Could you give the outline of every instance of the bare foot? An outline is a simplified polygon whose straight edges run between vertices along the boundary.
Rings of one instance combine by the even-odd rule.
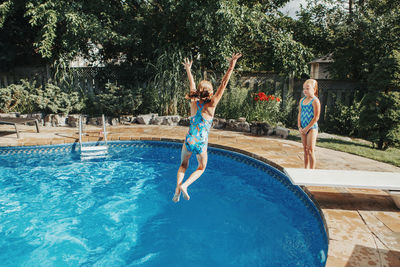
[[[182,186],[180,186],[180,189],[182,193],[184,198],[187,200],[191,199],[190,198],[190,197],[187,192],[187,188]]]
[[[176,203],[177,202],[179,202],[180,198],[181,190],[177,187],[174,195],[172,199],[172,201]]]

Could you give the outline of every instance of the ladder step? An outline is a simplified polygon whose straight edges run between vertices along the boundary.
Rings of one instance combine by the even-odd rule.
[[[97,151],[106,150],[109,148],[106,146],[84,146],[81,148],[81,152],[88,151]]]
[[[85,156],[81,155],[81,159],[84,160],[97,159],[101,159],[109,157],[106,155],[90,156]]]
[[[81,152],[81,156],[91,156],[102,155],[106,155],[107,153],[107,151],[96,151],[92,152]]]

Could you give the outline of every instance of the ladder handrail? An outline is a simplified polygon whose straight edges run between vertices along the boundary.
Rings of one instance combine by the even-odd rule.
[[[83,144],[82,136],[84,135],[83,128],[83,124],[82,115],[79,115],[79,124],[78,122],[79,128],[79,141],[81,154],[81,156],[83,152],[83,148],[85,148],[86,148],[86,146],[84,147]],[[102,114],[103,131],[104,141],[105,144],[104,145],[106,151],[108,149],[107,140],[106,122],[104,114]],[[86,150],[85,153],[87,152]]]
[[[104,114],[102,114],[103,128],[103,132],[105,145],[107,145],[107,136],[106,127],[105,118]]]
[[[79,119],[79,139],[80,147],[82,150],[82,133],[83,135],[82,130],[82,117],[80,114]]]

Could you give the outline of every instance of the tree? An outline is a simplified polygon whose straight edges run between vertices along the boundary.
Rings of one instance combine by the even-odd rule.
[[[100,0],[96,1],[82,1],[28,0],[9,0],[0,5],[0,31],[1,35],[0,46],[13,48],[16,52],[14,58],[2,51],[1,59],[11,61],[21,55],[21,57],[28,55],[32,58],[39,58],[43,61],[52,63],[60,58],[71,58],[80,53],[86,56],[90,56],[91,44],[102,44],[100,55],[106,59],[114,56],[127,39],[135,39],[134,32],[128,30],[135,16],[131,16],[135,1],[130,1],[130,6],[123,1]]]
[[[400,144],[400,92],[390,92],[386,93],[381,91],[371,91],[366,94],[361,103],[360,122],[359,121],[360,127],[359,128],[361,136],[369,140],[380,149],[384,150],[392,146]]]
[[[27,54],[41,62],[54,62],[61,58],[69,59],[79,54],[88,58],[95,57],[105,61],[114,59],[122,54],[130,64],[144,66],[149,63],[154,64],[158,57],[172,47],[177,47],[189,55],[200,54],[202,68],[221,70],[225,67],[224,58],[234,50],[245,50],[249,56],[247,61],[250,67],[287,72],[304,72],[305,61],[310,57],[308,50],[292,38],[292,34],[278,27],[277,9],[289,0],[234,1],[222,0],[217,1],[211,0],[196,1],[182,0],[170,1],[162,0],[140,1],[136,0],[126,1],[101,0],[97,1],[9,0],[0,5],[0,35],[8,37],[0,40],[0,45],[4,47],[15,47],[23,60]],[[3,49],[0,55],[5,60],[15,63],[15,58],[11,58]],[[92,54],[94,45],[99,52]],[[284,57],[293,57],[288,62]]]
[[[383,91],[387,92],[395,90],[400,90],[400,52],[397,50],[393,50],[392,52],[382,58],[379,62],[374,68],[374,70],[368,77],[368,85],[370,90],[377,91]]]
[[[298,22],[294,23],[294,28],[300,34],[295,34],[295,39],[309,47],[313,47],[313,52],[318,56],[332,52],[335,61],[332,65],[332,71],[336,78],[358,80],[367,82],[369,74],[374,71],[375,67],[379,61],[393,50],[400,48],[400,28],[397,26],[400,21],[400,0],[390,1],[367,0],[361,1],[342,1],[320,0],[309,0],[308,8],[304,8],[299,12],[300,17]],[[350,4],[352,5],[350,13]]]
[[[234,0],[154,0],[145,1],[133,0],[116,1],[110,0],[88,1],[81,0],[71,1],[41,0],[9,0],[0,6],[0,33],[9,37],[0,41],[0,46],[15,47],[21,60],[17,62],[7,54],[6,50],[0,50],[0,58],[11,63],[20,64],[28,56],[37,59],[38,64],[49,63],[58,67],[78,55],[94,60],[101,60],[107,64],[122,56],[124,70],[130,68],[131,75],[157,84],[156,78],[161,77],[160,71],[171,74],[181,62],[174,62],[160,69],[151,66],[157,66],[161,57],[174,57],[175,52],[185,57],[196,57],[200,72],[212,70],[220,74],[227,66],[226,57],[235,51],[241,51],[245,56],[238,67],[244,70],[264,70],[301,75],[308,72],[307,62],[312,58],[311,50],[293,38],[293,33],[285,28],[279,21],[281,16],[277,9],[289,0],[254,0],[250,1]],[[162,88],[162,95],[171,97],[174,103],[179,103],[176,94],[167,90],[175,90],[175,85],[170,88]],[[19,32],[12,30],[19,25]],[[15,39],[19,40],[17,44],[12,43]],[[177,110],[175,106],[167,110]],[[25,33],[28,38],[24,39]]]

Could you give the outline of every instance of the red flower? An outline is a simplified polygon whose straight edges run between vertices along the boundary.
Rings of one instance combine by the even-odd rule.
[[[279,102],[282,100],[278,97],[273,96],[275,95],[267,95],[263,92],[259,92],[259,94],[258,92],[254,98],[255,101],[264,101],[277,100],[275,101]]]
[[[266,97],[265,93],[261,92],[259,92],[258,95],[259,98],[262,99]]]

